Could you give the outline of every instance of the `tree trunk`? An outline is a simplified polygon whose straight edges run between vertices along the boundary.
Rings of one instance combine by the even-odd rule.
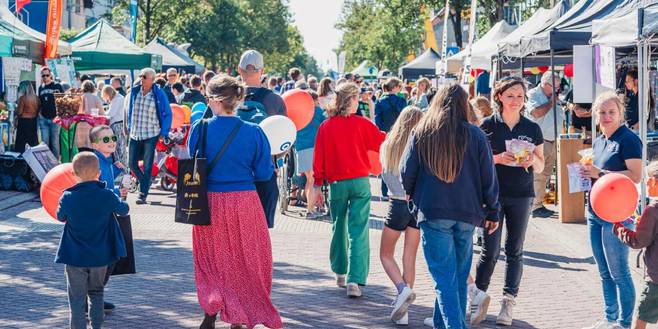
[[[460,48],[461,50],[463,43],[463,38],[461,22],[462,22],[461,15],[462,7],[460,3],[458,3],[453,7],[455,11],[454,15],[450,14],[450,19],[453,26],[454,33],[456,46]]]
[[[152,15],[151,0],[146,0],[146,9],[147,9],[145,13],[145,38],[144,43],[146,44],[150,39],[151,41],[151,19]]]

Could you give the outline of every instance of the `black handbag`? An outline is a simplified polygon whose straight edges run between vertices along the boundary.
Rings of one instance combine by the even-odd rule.
[[[207,184],[207,174],[220,159],[234,138],[242,124],[241,120],[236,124],[222,147],[210,164],[206,164],[205,152],[206,150],[207,120],[204,119],[200,126],[200,137],[197,143],[196,151],[193,158],[189,159],[178,159],[178,171],[175,222],[196,225],[210,225],[210,214],[208,205]]]
[[[134,253],[133,239],[130,215],[120,216],[115,214],[114,216],[119,225],[122,235],[124,239],[127,253],[127,256],[121,258],[115,263],[111,273],[111,275],[136,274],[135,258]]]

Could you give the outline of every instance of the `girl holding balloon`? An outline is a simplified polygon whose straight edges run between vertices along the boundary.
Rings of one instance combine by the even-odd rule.
[[[603,289],[605,319],[598,322],[589,328],[595,329],[604,328],[630,328],[636,296],[628,261],[629,253],[629,247],[616,238],[613,232],[613,223],[604,220],[600,217],[609,218],[608,214],[598,213],[592,208],[593,196],[586,213],[589,225],[590,241],[594,257],[598,267]],[[595,118],[601,129],[602,133],[593,143],[593,165],[585,167],[583,174],[595,180],[609,173],[619,173],[628,177],[635,183],[640,183],[642,166],[641,160],[642,148],[641,139],[624,125],[624,105],[621,99],[613,92],[607,92],[598,96],[593,105],[593,111]],[[609,200],[603,202],[616,202],[616,200]]]
[[[314,192],[319,200],[321,186],[326,180],[330,185],[330,205],[333,224],[333,233],[330,249],[331,270],[336,274],[336,282],[339,287],[347,287],[347,297],[360,297],[362,294],[360,286],[365,286],[368,274],[370,258],[368,228],[371,196],[369,178],[371,167],[368,155],[369,151],[379,152],[379,148],[386,136],[368,119],[355,115],[358,107],[360,87],[353,83],[345,83],[337,87],[337,96],[328,110],[329,119],[322,123],[317,134],[313,160]]]

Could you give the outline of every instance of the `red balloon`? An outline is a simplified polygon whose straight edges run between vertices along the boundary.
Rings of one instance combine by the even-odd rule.
[[[544,73],[544,72],[548,71],[549,67],[547,66],[539,66],[538,68],[540,72],[540,73]]]
[[[380,159],[380,155],[378,152],[372,151],[368,151],[368,158],[370,165],[370,173],[373,175],[377,176],[381,174],[383,170],[382,165]]]
[[[637,207],[638,199],[638,192],[635,185],[631,179],[624,175],[617,173],[611,173],[603,176],[594,184],[590,193],[590,200],[595,214],[602,219],[612,223],[620,222],[628,218],[633,215]]]
[[[73,167],[71,163],[65,163],[57,166],[50,170],[46,175],[41,185],[40,192],[40,196],[43,207],[50,216],[54,219],[56,219],[56,213],[60,199],[64,191],[78,183],[73,173]]]
[[[172,104],[170,105],[172,112],[172,120],[171,129],[176,129],[181,127],[185,122],[186,115],[183,107],[177,104]]]
[[[573,64],[566,64],[564,67],[564,74],[568,77],[573,77],[574,71],[574,69]]]
[[[312,119],[314,114],[314,104],[313,99],[309,93],[300,89],[296,89],[285,92],[282,97],[286,107],[288,118],[292,120],[298,131],[302,129],[308,125]]]

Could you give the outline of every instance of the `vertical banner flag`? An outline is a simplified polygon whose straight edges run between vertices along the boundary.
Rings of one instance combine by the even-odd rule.
[[[60,34],[62,11],[62,0],[49,0],[46,33],[45,51],[44,58],[55,58],[57,54],[58,43]]]
[[[32,0],[16,0],[15,5],[15,12],[18,13],[21,11],[24,6],[32,2],[30,1]]]
[[[138,9],[138,0],[130,0],[130,9],[131,27],[132,27],[130,40],[133,42],[136,42],[137,23]]]
[[[444,10],[444,19],[442,39],[442,57],[440,63],[439,71],[437,75],[438,75],[439,79],[439,84],[443,84],[445,80],[445,76],[447,72],[447,59],[448,47],[447,43],[448,35],[448,22],[450,10],[449,0],[446,0]]]
[[[471,0],[469,28],[469,40],[467,48],[467,54],[464,65],[464,70],[462,79],[463,83],[468,83],[468,78],[470,77],[472,66],[472,46],[475,40],[476,27],[477,7],[477,0]]]

